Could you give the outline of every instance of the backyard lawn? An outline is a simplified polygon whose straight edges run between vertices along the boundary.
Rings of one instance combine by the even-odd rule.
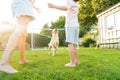
[[[13,67],[20,71],[19,73],[13,74],[7,74],[3,72],[0,72],[0,80],[120,80],[120,50],[99,49],[89,48],[79,48],[78,50],[79,54],[79,58],[81,62],[77,67],[73,68],[69,68],[64,66],[68,61],[69,63],[69,55],[67,48],[59,49],[57,55],[53,56],[48,54],[48,51],[46,50],[36,50],[30,51],[32,50],[26,51],[26,55],[29,60],[31,60],[32,61],[24,65],[18,64],[19,60],[19,51],[15,51],[11,58],[10,62]],[[3,51],[0,51],[0,56],[1,56]]]

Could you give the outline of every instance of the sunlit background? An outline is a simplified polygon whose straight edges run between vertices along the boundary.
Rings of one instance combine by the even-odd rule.
[[[28,28],[28,32],[31,32],[33,28],[35,28],[40,31],[40,30],[43,26],[43,25],[47,23],[48,24],[50,25],[51,21],[55,21],[56,20],[61,16],[65,15],[65,12],[63,11],[58,10],[54,9],[52,9],[48,8],[47,4],[48,2],[53,3],[57,5],[65,5],[65,0],[36,0],[36,1],[35,5],[40,8],[41,12],[39,13],[37,13],[34,9],[34,14],[36,18],[35,20],[30,23]],[[6,21],[14,23],[16,23],[14,18],[12,16],[11,6],[12,0],[1,0],[0,5],[0,22]],[[6,27],[0,26],[0,30],[6,30],[7,28],[10,29],[10,27]]]

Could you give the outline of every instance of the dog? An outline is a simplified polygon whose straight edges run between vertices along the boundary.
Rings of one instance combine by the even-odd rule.
[[[58,34],[59,32],[57,28],[54,28],[52,31],[52,36],[50,41],[48,45],[49,47],[48,46],[49,51],[49,55],[51,52],[52,50],[52,53],[53,57],[56,53],[59,45],[59,39]]]

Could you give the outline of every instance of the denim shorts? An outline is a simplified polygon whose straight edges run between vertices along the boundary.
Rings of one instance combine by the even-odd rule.
[[[30,0],[13,0],[12,7],[13,16],[15,17],[24,16],[30,16],[32,21],[34,19],[35,19],[34,15],[33,14],[33,8],[31,3]]]
[[[66,41],[64,42],[69,43],[71,43],[77,45],[78,45],[79,41],[79,27],[65,27],[66,37]]]

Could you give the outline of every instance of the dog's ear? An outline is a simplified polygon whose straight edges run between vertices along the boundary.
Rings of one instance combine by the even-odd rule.
[[[56,33],[57,32],[57,28],[55,28]]]
[[[58,32],[58,30],[59,29],[55,28],[55,32]]]
[[[59,29],[55,28],[55,32],[56,31]]]

